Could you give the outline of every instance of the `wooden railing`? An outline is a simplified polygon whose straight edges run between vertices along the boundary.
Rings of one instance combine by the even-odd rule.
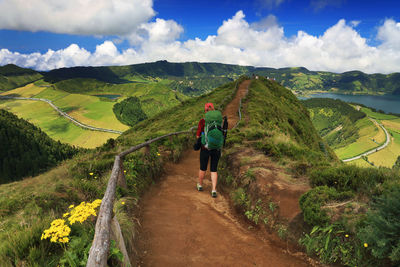
[[[110,239],[115,239],[117,246],[124,256],[122,266],[132,266],[125,245],[118,220],[113,214],[113,208],[117,183],[122,187],[127,187],[123,167],[123,160],[125,156],[144,147],[147,147],[151,144],[164,138],[186,133],[190,133],[198,127],[193,127],[186,131],[181,131],[168,134],[152,139],[148,141],[132,147],[127,150],[122,152],[116,156],[109,181],[100,208],[95,228],[95,234],[92,245],[90,249],[87,263],[87,267],[97,266],[102,267],[107,266],[107,261],[110,244]],[[234,93],[236,93],[239,85],[237,81]],[[240,108],[239,106],[239,115],[241,118]]]

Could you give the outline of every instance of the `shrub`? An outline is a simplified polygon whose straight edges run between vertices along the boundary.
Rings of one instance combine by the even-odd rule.
[[[391,191],[387,191],[372,204],[372,209],[367,214],[367,218],[365,222],[366,225],[361,229],[358,235],[361,240],[366,243],[373,256],[379,259],[385,259],[389,258],[391,262],[397,265],[400,263],[400,238],[399,240],[400,232],[400,185],[392,187]]]
[[[311,232],[300,239],[300,243],[305,246],[308,254],[318,255],[322,262],[327,264],[338,263],[348,266],[373,266],[373,264],[367,257],[367,253],[364,247],[360,242],[360,241],[350,234],[345,231],[343,225],[338,223],[337,223],[322,227],[316,225]]]
[[[352,197],[354,195],[350,192],[344,192],[340,193],[334,188],[329,187],[325,186],[320,186],[310,190],[301,196],[299,201],[300,207],[303,213],[305,222],[311,225],[324,225],[330,221],[330,218],[325,210],[320,208],[329,201],[336,200],[341,201]]]
[[[390,179],[399,178],[399,175],[387,169],[367,168],[358,167],[353,165],[346,165],[338,167],[331,167],[319,169],[314,170],[310,175],[310,183],[313,187],[326,185],[331,187],[335,187],[338,191],[346,191],[351,190],[355,192],[368,192],[374,186],[379,183],[381,183],[390,178]]]

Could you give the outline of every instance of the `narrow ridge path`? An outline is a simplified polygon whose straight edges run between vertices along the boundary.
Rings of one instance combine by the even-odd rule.
[[[149,190],[142,199],[142,208],[141,229],[139,245],[140,251],[140,266],[294,266],[309,266],[306,261],[291,255],[271,241],[265,240],[246,228],[235,216],[235,212],[230,207],[229,200],[220,194],[215,199],[210,196],[211,184],[208,172],[206,177],[203,192],[198,192],[195,187],[199,168],[199,151],[188,150],[184,154],[181,161],[177,164],[169,163],[166,167],[166,175],[164,179]],[[236,124],[239,101],[246,93],[250,81],[245,81],[240,86],[236,97],[227,107],[224,114],[228,115],[230,127]]]

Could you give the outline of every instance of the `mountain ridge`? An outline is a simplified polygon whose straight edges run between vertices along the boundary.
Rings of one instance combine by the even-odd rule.
[[[163,60],[154,62],[136,64],[121,66],[103,66],[95,67],[91,66],[85,67],[81,66],[77,67],[55,69],[45,72],[36,72],[43,76],[44,80],[53,83],[64,81],[71,79],[84,78],[95,79],[104,83],[118,84],[131,83],[134,76],[152,78],[160,77],[174,81],[171,85],[174,89],[185,91],[194,91],[198,90],[202,93],[232,80],[242,75],[258,75],[268,77],[274,79],[284,86],[292,90],[301,92],[308,91],[334,91],[343,93],[366,94],[400,94],[400,73],[382,74],[379,73],[369,74],[356,70],[340,73],[336,73],[325,71],[311,71],[304,67],[293,67],[277,68],[246,66],[232,64],[191,62],[175,63]],[[14,65],[9,64],[7,69]],[[210,81],[214,81],[211,87]]]

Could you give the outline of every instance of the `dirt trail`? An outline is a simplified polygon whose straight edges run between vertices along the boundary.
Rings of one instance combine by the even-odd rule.
[[[219,194],[217,198],[210,197],[211,184],[208,173],[205,180],[203,192],[198,192],[195,187],[199,168],[199,151],[188,150],[184,155],[181,161],[177,164],[170,163],[166,167],[166,178],[152,187],[145,195],[142,202],[143,211],[141,221],[140,246],[140,266],[297,266],[310,266],[302,258],[293,256],[277,245],[275,241],[266,240],[249,229],[235,217],[235,212],[231,209],[228,199],[223,195]],[[245,81],[240,87],[237,96],[230,105],[228,105],[224,114],[228,115],[230,126],[236,125],[239,100],[246,92],[247,87],[250,81]]]

